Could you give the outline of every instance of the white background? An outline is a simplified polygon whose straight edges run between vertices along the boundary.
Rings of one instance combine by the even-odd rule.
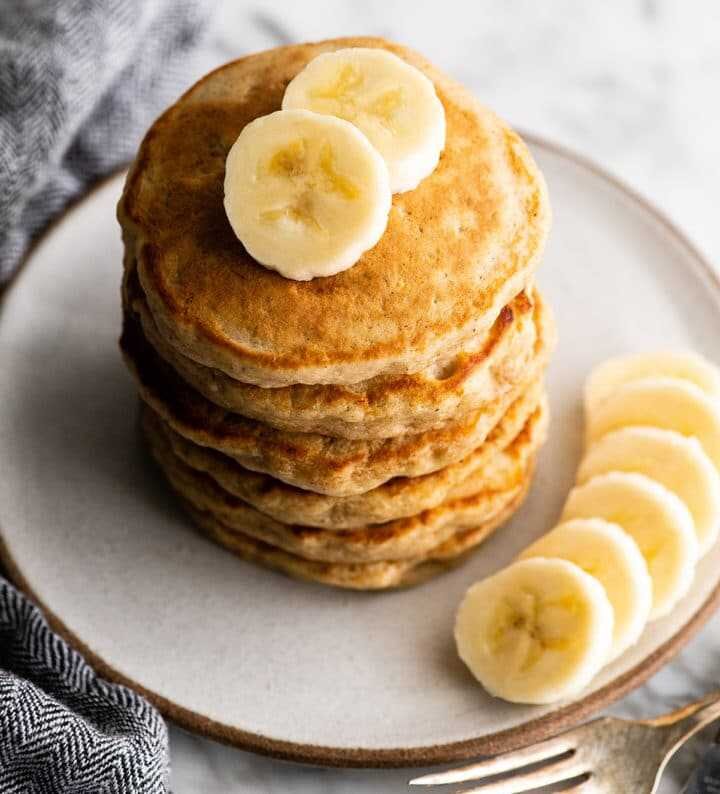
[[[418,0],[369,0],[336,2],[315,0],[225,0],[219,3],[212,36],[211,65],[278,44],[357,34],[383,35],[414,47],[468,87],[515,126],[544,135],[589,156],[632,185],[664,210],[714,263],[720,263],[720,5],[716,0],[492,0],[425,2]],[[294,792],[301,794],[356,794],[404,791],[408,772],[316,770],[263,759],[190,736],[173,727],[171,734],[173,769],[172,784],[175,794],[214,794]],[[708,652],[703,638],[720,631],[717,617],[677,660],[616,709],[625,715],[648,716],[668,710],[720,684],[720,658]],[[690,751],[673,764],[662,793],[677,792],[694,759]]]

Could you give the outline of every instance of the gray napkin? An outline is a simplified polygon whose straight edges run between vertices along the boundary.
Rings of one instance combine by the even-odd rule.
[[[213,3],[189,0],[0,0],[0,284],[12,274],[32,238],[72,198],[80,194],[92,182],[130,160],[145,130],[162,109],[178,96],[208,65],[204,49],[199,47]]]
[[[39,610],[0,576],[0,791],[21,794],[162,794],[166,792],[169,765],[167,731],[159,714],[141,697],[127,688],[109,683],[98,677],[81,656],[53,633]]]
[[[13,274],[33,237],[73,198],[80,195],[91,183],[129,160],[152,119],[207,67],[207,58],[199,45],[213,4],[179,0],[0,0],[0,285]],[[158,713],[141,697],[127,688],[106,682],[51,629],[38,609],[0,576],[0,791],[21,794],[160,794],[168,789],[167,729]]]

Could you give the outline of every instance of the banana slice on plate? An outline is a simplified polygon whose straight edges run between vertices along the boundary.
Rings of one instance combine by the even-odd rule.
[[[318,276],[330,276],[351,267],[364,252],[376,244],[385,230],[391,203],[388,173],[384,161],[362,133],[347,121],[302,110],[276,112],[257,119],[245,126],[228,154],[224,184],[226,213],[234,231],[250,255],[263,265],[295,280],[308,280]]]
[[[605,591],[598,581],[567,560],[538,558],[519,561],[471,587],[468,591],[457,613],[455,635],[458,653],[474,675],[490,694],[518,703],[543,704],[570,697],[586,686],[605,663],[611,648],[613,632],[613,610]]]
[[[435,91],[433,83],[420,71],[389,51],[372,48],[346,48],[320,55],[312,60],[288,85],[282,101],[282,109],[305,109],[342,118],[354,124],[363,132],[385,160],[390,174],[390,186],[393,193],[412,190],[435,169],[445,142],[446,127],[444,109]]]
[[[720,404],[694,384],[681,379],[662,377],[653,377],[630,382],[617,389],[587,415],[588,442],[592,443],[611,431],[631,425],[652,426],[675,431],[683,435],[696,437],[716,467],[720,470]]]
[[[604,588],[614,612],[614,625],[612,646],[607,662],[614,660],[638,640],[648,620],[652,604],[652,584],[646,562],[635,541],[621,527],[598,518],[567,520],[531,545],[520,556],[520,560],[538,557],[563,559],[575,564],[599,581]]]
[[[563,521],[579,518],[600,518],[620,526],[635,540],[646,562],[652,583],[652,603],[650,621],[666,615],[688,590],[692,582],[698,555],[698,545],[692,517],[681,499],[661,484],[639,473],[611,472],[595,477],[571,491],[562,514]]]
[[[629,426],[602,436],[590,449],[579,467],[577,481],[581,485],[596,476],[612,471],[634,472],[643,474],[660,483],[673,492],[684,502],[693,517],[700,554],[706,553],[717,539],[720,528],[720,475],[696,438],[689,438],[674,431],[651,427]]]
[[[669,377],[685,380],[697,386],[710,397],[720,400],[720,369],[696,353],[685,351],[660,351],[658,352],[634,354],[610,359],[597,366],[588,377],[585,387],[585,404],[588,414],[593,411],[619,387],[629,382],[650,377]]]

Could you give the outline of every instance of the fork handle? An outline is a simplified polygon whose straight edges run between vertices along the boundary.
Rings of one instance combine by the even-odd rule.
[[[676,748],[687,739],[720,717],[720,690],[707,694],[699,700],[673,712],[648,721],[649,725],[666,730],[668,735],[668,748]]]

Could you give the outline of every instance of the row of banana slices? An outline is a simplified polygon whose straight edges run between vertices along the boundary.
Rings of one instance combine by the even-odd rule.
[[[435,169],[445,142],[445,112],[432,83],[422,72],[385,49],[347,48],[316,56],[287,86],[280,110],[247,123],[231,149],[226,160],[224,209],[236,235],[257,262],[297,281],[333,275],[354,265],[363,253],[374,246],[386,230],[392,194],[412,190]]]
[[[525,550],[514,564],[470,588],[458,611],[455,633],[459,655],[491,694],[519,703],[549,703],[572,696],[588,685],[601,668],[636,643],[648,622],[667,615],[691,587],[697,561],[717,541],[720,517],[720,371],[699,356],[688,353],[659,353],[630,356],[607,361],[592,372],[585,389],[587,452],[579,467],[576,486],[569,494],[558,526]]]

